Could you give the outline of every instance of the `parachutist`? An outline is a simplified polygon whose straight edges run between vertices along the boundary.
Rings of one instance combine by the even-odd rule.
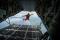
[[[24,21],[29,20],[30,16],[34,14],[30,14],[28,13],[29,14],[23,16],[27,17],[23,20],[26,20]]]

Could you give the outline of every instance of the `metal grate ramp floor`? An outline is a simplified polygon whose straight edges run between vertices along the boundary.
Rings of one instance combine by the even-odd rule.
[[[27,26],[23,27],[8,27],[4,29],[0,30],[0,40],[40,40],[40,39],[42,35],[42,34],[39,30],[38,28],[33,28],[35,27],[30,28]]]

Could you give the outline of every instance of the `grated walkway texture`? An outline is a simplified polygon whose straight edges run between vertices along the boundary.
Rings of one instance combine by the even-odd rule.
[[[0,30],[0,40],[40,40],[42,35],[42,32],[40,31],[39,30],[36,26],[36,28],[32,27],[31,29],[29,25],[22,25],[22,27],[12,27],[12,26],[4,28],[5,29]],[[23,28],[23,26],[24,26],[24,27]]]

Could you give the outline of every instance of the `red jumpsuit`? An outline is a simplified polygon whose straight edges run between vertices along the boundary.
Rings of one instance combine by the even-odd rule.
[[[26,18],[23,20],[29,20],[30,14],[25,15]]]
[[[24,19],[25,21],[30,19],[29,18],[32,14],[33,15],[32,13],[30,16],[29,12],[28,14],[24,16],[27,18]]]

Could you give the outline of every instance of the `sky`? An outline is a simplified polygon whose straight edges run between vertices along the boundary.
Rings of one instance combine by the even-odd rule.
[[[42,33],[45,33],[47,30],[42,22],[42,20],[38,16],[37,13],[35,11],[31,11],[31,12],[28,11],[22,11],[16,14],[16,15],[9,17],[9,19],[8,18],[6,20],[0,23],[0,29],[4,28],[8,26],[11,24],[12,25],[12,24],[17,24],[17,25],[40,25]],[[25,21],[23,20],[25,17],[24,16],[27,15],[29,12],[30,14],[34,14],[30,16],[29,20],[27,20]],[[9,20],[10,20],[10,24],[9,24]],[[6,21],[8,21],[6,22]],[[40,24],[41,24],[41,25]]]

